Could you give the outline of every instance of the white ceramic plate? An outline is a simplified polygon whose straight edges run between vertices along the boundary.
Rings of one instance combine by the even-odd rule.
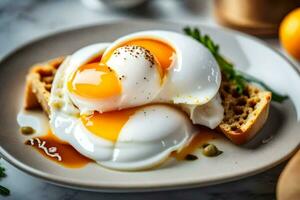
[[[245,146],[236,146],[227,140],[222,138],[215,141],[218,147],[225,152],[220,156],[215,158],[208,158],[201,155],[200,151],[195,153],[200,157],[195,161],[185,161],[172,165],[167,165],[154,170],[138,172],[121,172],[105,169],[94,164],[90,164],[84,168],[74,169],[65,168],[43,157],[32,148],[23,144],[27,137],[21,136],[16,120],[16,116],[22,105],[23,92],[26,74],[29,66],[35,63],[59,56],[69,54],[86,45],[98,42],[112,41],[118,37],[132,32],[151,29],[161,29],[177,31],[181,32],[184,25],[179,24],[145,21],[125,21],[118,23],[91,26],[63,32],[48,36],[30,43],[18,49],[3,60],[0,65],[1,118],[0,123],[0,153],[8,161],[20,169],[35,176],[56,184],[90,190],[127,192],[134,191],[159,190],[205,186],[238,179],[264,171],[278,164],[289,157],[298,146],[300,139],[300,124],[297,120],[297,112],[300,113],[300,83],[299,72],[284,57],[255,38],[236,32],[198,25],[203,33],[207,33],[220,45],[222,53],[229,59],[235,63],[236,67],[263,80],[275,89],[289,95],[291,99],[282,104],[272,103],[270,111],[270,116],[265,126],[256,137]],[[271,137],[273,138],[266,144],[262,144],[262,140]]]

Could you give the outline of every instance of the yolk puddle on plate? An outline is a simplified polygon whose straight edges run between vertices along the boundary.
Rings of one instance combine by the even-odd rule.
[[[201,148],[203,144],[207,143],[212,140],[217,138],[221,137],[216,131],[205,127],[201,127],[199,131],[189,144],[185,147],[179,152],[173,152],[171,156],[175,157],[178,160],[184,160],[185,158],[188,154],[192,154],[197,149]]]
[[[72,168],[79,168],[83,167],[89,163],[94,161],[82,155],[78,152],[70,145],[69,144],[62,141],[54,135],[53,135],[51,131],[50,130],[47,134],[47,135],[30,139],[25,142],[25,144],[33,146],[34,148],[44,156],[49,159],[65,167]]]
[[[47,135],[34,138],[27,140],[24,144],[30,145],[47,158],[65,167],[70,168],[81,168],[94,161],[84,156],[74,149],[71,145],[67,143],[62,141],[54,135],[49,131]],[[108,139],[116,141],[120,130],[124,124],[135,110],[136,109],[128,109],[116,118],[120,119],[119,124],[115,124],[114,116],[112,111],[109,116],[108,114],[101,119],[105,119],[94,127],[92,128],[98,133],[92,132],[95,134],[100,134],[97,136],[106,137]],[[192,140],[189,145],[188,145],[179,152],[174,152],[170,155],[178,160],[184,160],[187,155],[192,153],[203,145],[211,140],[221,137],[220,135],[213,130],[203,127],[202,126],[200,131]],[[100,121],[99,115],[93,116],[93,123],[99,123],[97,122],[99,119]],[[111,135],[109,134],[105,135],[106,131],[115,131]],[[102,126],[101,129],[96,128],[98,125]]]
[[[130,117],[138,108],[133,108],[129,109],[126,109],[118,111],[114,111],[102,113],[95,112],[94,114],[87,116],[84,115],[80,117],[83,124],[89,131],[97,136],[114,142],[117,141],[120,132],[122,128],[128,120]]]

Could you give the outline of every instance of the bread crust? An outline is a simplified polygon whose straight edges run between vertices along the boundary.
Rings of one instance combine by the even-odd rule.
[[[28,75],[27,73],[25,91],[24,108],[27,110],[35,109],[41,107],[49,116],[50,112],[50,109],[48,104],[49,100],[52,83],[53,80],[55,75],[56,71],[65,58],[63,57],[59,57],[42,63],[36,64],[30,68]]]
[[[223,121],[219,124],[218,130],[225,134],[226,136],[236,144],[240,145],[245,143],[252,139],[259,131],[263,126],[268,118],[269,110],[271,99],[272,94],[268,91],[264,91],[257,87],[249,83],[242,94],[237,94],[235,85],[223,78],[220,90],[222,101],[224,108],[224,117]]]

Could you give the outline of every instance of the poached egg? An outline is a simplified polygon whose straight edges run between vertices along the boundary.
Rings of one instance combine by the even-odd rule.
[[[221,121],[223,117],[223,109],[218,92],[221,80],[221,76],[219,68],[213,57],[207,49],[197,42],[186,36],[177,33],[164,31],[146,31],[128,35],[119,39],[112,43],[102,43],[90,45],[79,50],[67,58],[57,71],[52,87],[49,105],[51,110],[50,121],[53,133],[61,139],[69,143],[82,154],[94,160],[101,165],[118,170],[138,170],[152,167],[166,160],[172,151],[179,151],[188,144],[197,132],[197,127],[193,123],[215,128]]]

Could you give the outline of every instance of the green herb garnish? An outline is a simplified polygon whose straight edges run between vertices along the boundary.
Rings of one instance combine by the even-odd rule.
[[[4,196],[8,196],[10,194],[10,190],[5,187],[0,185],[0,195]]]
[[[4,168],[0,166],[0,178],[2,178],[6,176],[5,171],[5,169]]]
[[[35,131],[32,127],[28,126],[23,126],[25,127],[21,127],[20,130],[22,134],[26,135],[30,135],[34,133],[35,133]]]
[[[221,70],[223,75],[230,81],[236,85],[236,89],[239,94],[241,94],[244,90],[247,83],[252,82],[258,84],[265,89],[272,92],[272,100],[278,102],[283,102],[286,98],[287,100],[288,96],[279,94],[273,90],[263,82],[252,76],[239,71],[234,69],[234,65],[225,59],[219,52],[219,45],[215,44],[211,38],[207,35],[202,35],[200,31],[196,28],[192,29],[189,27],[185,27],[184,30],[185,34],[193,38],[208,48],[208,49],[212,54],[216,60]]]
[[[1,185],[0,186],[0,195],[4,196],[8,196],[10,193],[9,189],[8,189],[5,187]],[[0,179],[6,177],[5,168],[0,165]]]

